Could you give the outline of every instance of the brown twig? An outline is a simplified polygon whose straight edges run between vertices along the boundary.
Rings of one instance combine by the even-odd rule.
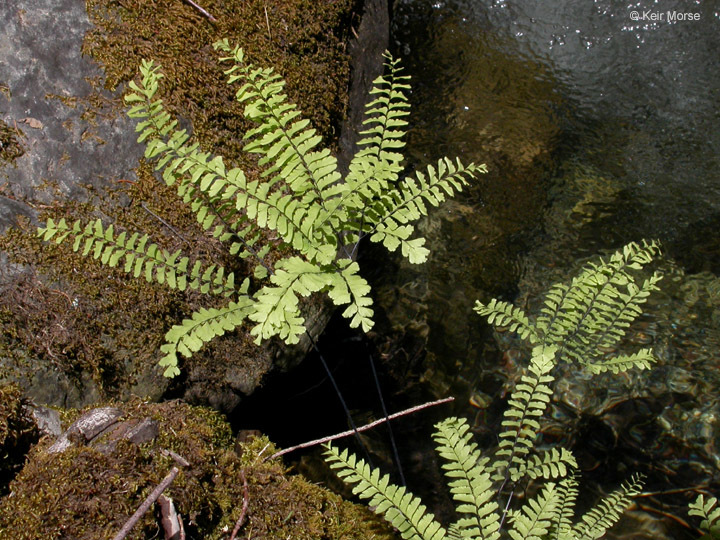
[[[242,509],[241,514],[231,534],[230,540],[235,540],[237,534],[244,522],[246,517],[249,504],[249,496],[247,480],[244,471],[241,471],[240,473],[243,483],[243,505]]]
[[[455,397],[450,397],[425,403],[390,415],[360,427],[355,430],[351,430],[307,442],[279,451],[262,461],[266,461],[275,458],[296,450],[322,444],[337,439],[353,435],[359,432],[366,431],[375,427],[387,421],[411,414],[420,410],[445,403],[453,401]]]
[[[267,28],[268,32],[269,40],[272,41],[271,29],[270,28],[269,19],[268,15],[267,6],[264,6],[264,10]]]
[[[214,23],[218,22],[217,21],[212,15],[203,8],[191,0],[184,0],[184,2],[195,8],[197,10],[204,16],[209,20]]]
[[[181,470],[174,466],[162,481],[150,494],[131,517],[127,521],[117,534],[113,538],[113,540],[124,540],[132,529],[163,492],[172,482],[180,471]]]

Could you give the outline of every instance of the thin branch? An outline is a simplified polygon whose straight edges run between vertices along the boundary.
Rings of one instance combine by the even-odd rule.
[[[214,23],[217,23],[217,19],[216,19],[208,12],[203,8],[191,0],[184,0],[184,2],[193,7],[209,20]]]
[[[357,433],[369,430],[383,423],[403,416],[408,415],[423,409],[449,402],[454,401],[454,396],[442,399],[425,403],[390,415],[365,425],[354,430],[349,430],[336,434],[307,442],[279,451],[262,461],[266,461],[278,457],[296,450],[310,447],[337,439],[353,435]]]
[[[230,540],[235,540],[237,534],[244,522],[246,517],[249,504],[249,496],[247,480],[244,471],[239,471],[243,482],[243,505],[242,509],[241,514],[233,530],[231,535]]]
[[[113,540],[124,540],[132,529],[163,492],[172,482],[180,471],[181,470],[174,466],[162,481],[150,494],[131,517],[128,520],[117,534],[113,538]]]

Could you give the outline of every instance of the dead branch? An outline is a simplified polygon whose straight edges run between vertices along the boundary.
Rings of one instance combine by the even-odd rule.
[[[183,1],[197,10],[204,16],[209,20],[214,23],[218,22],[217,21],[214,17],[203,8],[191,0],[185,0]]]
[[[366,431],[375,427],[383,423],[403,416],[408,415],[423,409],[453,401],[455,397],[449,397],[442,399],[425,403],[390,415],[365,425],[354,430],[349,430],[336,434],[307,442],[279,451],[263,460],[264,461],[278,457],[296,450],[322,444],[337,439],[353,435],[359,432]]]
[[[231,534],[230,540],[235,540],[237,534],[244,522],[246,517],[249,504],[249,496],[247,480],[244,471],[241,471],[240,473],[243,483],[243,505],[242,509],[241,514]]]
[[[181,470],[174,466],[162,481],[150,494],[131,517],[127,521],[118,533],[113,538],[113,540],[124,540],[132,529],[162,493],[172,482],[180,471]]]

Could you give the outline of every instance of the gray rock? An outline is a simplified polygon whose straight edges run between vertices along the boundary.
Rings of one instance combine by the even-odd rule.
[[[83,442],[88,442],[112,425],[117,423],[119,419],[123,414],[123,410],[112,407],[104,407],[90,410],[75,421],[58,439],[55,443],[48,448],[47,453],[61,453],[73,444],[73,439],[79,438]]]
[[[51,436],[58,437],[62,434],[62,428],[59,414],[57,410],[42,406],[31,406],[29,408],[38,428],[42,434]]]

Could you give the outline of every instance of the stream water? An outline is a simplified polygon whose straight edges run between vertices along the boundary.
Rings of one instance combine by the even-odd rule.
[[[452,0],[398,0],[394,7],[393,46],[413,78],[413,122],[407,151],[412,163],[421,164],[446,155],[488,164],[491,172],[459,200],[435,213],[424,226],[434,258],[422,267],[399,266],[398,271],[377,276],[375,286],[397,342],[388,348],[399,360],[420,356],[422,377],[439,395],[450,391],[466,400],[497,396],[513,368],[524,365],[515,342],[497,335],[502,358],[471,308],[475,300],[499,296],[528,305],[553,282],[563,278],[589,257],[647,237],[661,240],[665,250],[663,287],[630,337],[630,345],[652,345],[660,361],[651,375],[612,384],[608,392],[598,394],[581,376],[562,385],[553,414],[559,439],[575,447],[590,482],[600,478],[618,482],[634,469],[649,474],[648,491],[691,490],[644,498],[639,508],[610,538],[696,538],[692,530],[675,526],[699,488],[718,486],[720,432],[717,396],[720,385],[720,74],[720,3],[679,0],[620,2],[605,0],[564,2]],[[598,481],[595,493],[614,486]]]
[[[660,239],[664,247],[662,287],[630,334],[627,347],[652,346],[659,361],[653,371],[594,382],[579,369],[570,367],[559,374],[551,415],[542,440],[571,447],[579,460],[584,488],[580,507],[584,508],[636,471],[647,474],[646,494],[607,539],[697,539],[686,506],[702,489],[720,494],[720,406],[720,184],[720,4],[687,0],[538,2],[534,0],[397,0],[393,9],[392,48],[412,77],[412,114],[406,154],[412,168],[448,155],[488,165],[489,171],[466,193],[435,211],[420,227],[433,254],[426,265],[410,265],[365,245],[359,260],[374,289],[377,325],[369,341],[348,330],[342,318],[332,322],[320,343],[357,422],[380,414],[367,356],[375,355],[391,411],[435,397],[456,396],[455,405],[394,422],[408,484],[443,521],[451,519],[450,506],[429,436],[434,421],[452,413],[470,418],[481,446],[492,446],[508,390],[527,360],[518,341],[508,334],[494,335],[472,310],[475,300],[501,297],[532,309],[539,295],[553,282],[566,278],[587,259],[644,238]],[[284,446],[345,429],[344,415],[317,359],[310,357],[296,372],[266,383],[271,390],[247,401],[247,411],[283,410],[282,429],[258,420],[258,427]],[[384,432],[364,434],[365,445],[386,471],[393,468]],[[299,458],[297,466],[316,480],[329,481],[317,452]],[[677,14],[689,14],[693,20],[677,20]]]

